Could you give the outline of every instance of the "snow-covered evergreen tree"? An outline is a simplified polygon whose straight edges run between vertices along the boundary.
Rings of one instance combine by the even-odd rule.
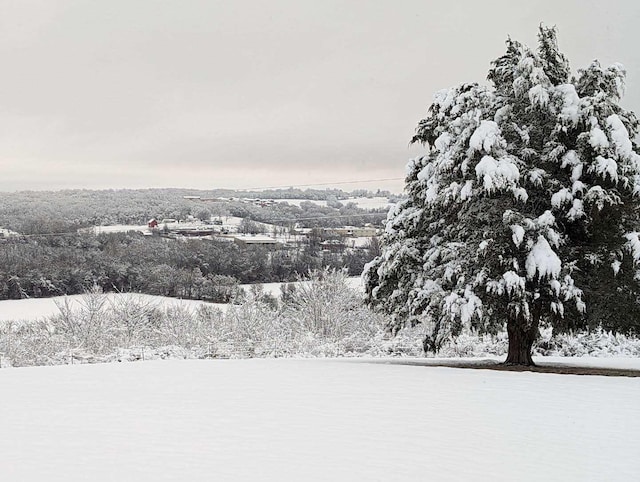
[[[602,306],[624,303],[627,313],[637,312],[640,256],[640,160],[634,140],[639,128],[636,116],[618,105],[624,89],[625,71],[620,63],[604,69],[596,61],[571,79],[567,58],[558,50],[555,28],[540,27],[537,52],[509,38],[506,53],[492,63],[488,78],[492,85],[464,84],[436,93],[426,118],[419,122],[413,141],[424,144],[425,154],[409,162],[406,183],[408,198],[390,213],[382,241],[383,253],[364,269],[368,299],[391,314],[393,329],[424,322],[429,329],[424,348],[436,349],[447,339],[469,329],[490,333],[507,328],[509,339],[508,364],[532,364],[531,349],[541,325],[550,324],[558,329],[576,329],[589,324],[592,313],[607,312]],[[611,319],[607,329],[637,330],[640,323],[627,318],[623,324]]]

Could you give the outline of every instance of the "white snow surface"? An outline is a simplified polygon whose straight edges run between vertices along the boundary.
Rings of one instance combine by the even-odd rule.
[[[299,207],[303,202],[310,202],[310,203],[325,207],[327,206],[327,200],[315,200],[305,199],[293,198],[289,199],[283,198],[285,199],[273,199],[274,202],[279,203],[287,203],[290,205],[294,205]]]
[[[373,196],[375,197],[356,197],[337,200],[344,205],[351,203],[356,204],[358,208],[365,209],[372,209],[387,208],[393,205],[387,197]],[[280,203],[287,203],[291,205],[299,206],[304,202],[311,202],[311,203],[326,207],[328,202],[325,200],[291,199],[273,199],[273,201]]]
[[[394,205],[396,203],[391,203],[388,198],[384,197],[373,197],[369,198],[365,197],[360,197],[358,198],[352,198],[345,200],[341,200],[342,204],[355,203],[360,209],[371,209],[388,208]]]
[[[272,296],[277,297],[281,295],[282,291],[281,289],[283,285],[291,284],[296,285],[309,285],[310,281],[298,281],[289,283],[283,282],[248,284],[243,284],[239,285],[246,291],[250,293],[252,286],[261,287],[263,292]],[[364,293],[364,283],[361,277],[358,276],[354,277],[348,277],[346,281],[349,287]]]
[[[28,368],[0,370],[0,389],[4,404],[0,416],[0,473],[6,481],[210,481],[409,481],[422,480],[455,481],[635,481],[639,472],[640,417],[636,416],[640,389],[637,379],[455,369],[357,361],[284,359],[196,360]]]
[[[66,299],[74,311],[82,308],[84,295],[71,295],[46,298],[35,298],[16,300],[0,300],[0,322],[13,321],[33,321],[61,313],[58,304],[64,304]],[[213,307],[223,310],[227,310],[228,304],[212,303],[203,301],[172,298],[168,297],[135,293],[107,293],[107,304],[116,302],[121,298],[133,298],[141,302],[148,303],[163,309],[175,307],[185,308],[195,312],[202,305]],[[265,293],[279,298],[281,292],[281,286],[288,283],[265,283],[260,285]],[[364,285],[361,277],[348,277],[347,282],[350,287],[364,293]],[[253,284],[240,284],[241,288],[250,293]],[[294,282],[292,284],[308,284],[308,281]]]
[[[16,300],[0,300],[0,322],[13,321],[33,321],[61,313],[58,304],[64,305],[66,299],[73,310],[80,310],[83,305],[84,294],[46,298],[35,298]],[[222,309],[226,308],[227,304],[218,304],[195,300],[188,300],[159,296],[134,293],[107,293],[106,298],[106,307],[110,303],[116,303],[121,299],[129,298],[161,308],[168,308],[177,307],[184,308],[194,311],[201,305],[205,305]]]
[[[148,225],[112,225],[108,226],[96,226],[88,229],[92,230],[94,234],[108,234],[126,232],[134,231],[137,232],[148,232],[149,230]]]
[[[0,227],[0,237],[9,236],[19,236],[19,233],[16,232],[8,229],[6,228]]]

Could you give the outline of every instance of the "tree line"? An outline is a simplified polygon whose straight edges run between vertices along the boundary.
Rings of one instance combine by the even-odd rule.
[[[138,292],[157,295],[226,302],[238,295],[237,284],[293,281],[310,270],[326,267],[345,268],[352,275],[359,275],[365,263],[374,257],[371,250],[346,250],[342,252],[324,252],[314,243],[293,247],[239,246],[232,242],[213,240],[176,240],[157,237],[144,237],[137,233],[93,234],[73,234],[62,236],[35,236],[5,239],[0,245],[0,299],[14,299],[79,294],[94,286],[100,287],[103,291]]]
[[[259,193],[242,193],[227,190],[205,191],[178,189],[143,189],[135,190],[124,189],[120,190],[83,190],[0,192],[0,226],[24,234],[42,234],[74,231],[81,227],[122,224],[143,225],[151,218],[185,220],[190,216],[201,218],[207,216],[238,216],[268,223],[276,220],[280,224],[300,222],[304,227],[335,226],[342,224],[360,225],[370,222],[381,222],[386,216],[386,210],[380,210],[379,216],[371,217],[370,213],[345,200],[351,194],[338,190],[293,190],[271,191]],[[250,197],[255,194],[263,198],[281,199],[287,196],[307,196],[303,199],[327,200],[327,207],[308,202],[303,202],[301,206],[280,202],[265,206],[257,206],[230,199],[240,197]],[[185,195],[197,195],[203,198],[226,197],[224,201],[212,202],[184,199]],[[349,216],[340,219],[334,216]]]

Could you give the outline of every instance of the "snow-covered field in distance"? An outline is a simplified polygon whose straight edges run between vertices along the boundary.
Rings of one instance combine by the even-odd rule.
[[[0,300],[0,322],[12,321],[32,321],[60,313],[58,304],[64,304],[66,299],[74,310],[79,310],[82,306],[84,295],[71,295],[46,298],[36,298],[16,300]],[[180,307],[194,311],[201,305],[212,306],[224,310],[229,306],[225,304],[209,303],[204,301],[179,299],[167,297],[134,293],[108,293],[107,298],[107,303],[117,303],[119,298],[133,297],[143,302],[151,304],[159,308]],[[281,286],[287,283],[266,283],[261,285],[264,292],[276,297],[281,295]],[[347,279],[349,285],[356,289],[364,291],[364,286],[360,277],[351,277]],[[248,292],[253,285],[243,283],[242,287]],[[304,282],[295,282],[292,284],[308,284]]]
[[[264,292],[273,296],[278,297],[281,293],[281,289],[282,285],[288,284],[299,285],[307,285],[311,282],[307,281],[302,281],[298,282],[284,283],[279,282],[275,283],[267,283],[259,284],[262,288]],[[364,293],[364,284],[362,278],[358,276],[353,277],[348,277],[346,281],[348,286],[363,293]],[[241,284],[240,286],[246,290],[250,290],[253,285],[251,284]]]
[[[20,234],[16,232],[2,227],[0,227],[0,237],[7,236],[15,236]]]
[[[304,202],[309,202],[315,204],[319,206],[326,207],[328,202],[325,200],[317,200],[301,199],[297,199],[293,198],[291,199],[277,199],[269,200],[279,203],[287,203],[290,205],[299,207]]]
[[[82,308],[85,295],[72,295],[47,298],[35,298],[16,300],[0,300],[0,322],[13,321],[33,321],[60,313],[59,304],[64,305],[66,299],[73,310],[78,310]],[[124,299],[129,298],[160,308],[181,307],[195,311],[200,305],[206,305],[224,309],[228,305],[211,303],[195,300],[186,300],[167,297],[134,293],[107,293],[105,307],[112,303],[116,303]]]
[[[344,204],[350,203],[355,203],[359,208],[369,210],[384,208],[388,208],[393,205],[386,197],[373,197],[371,198],[362,197],[358,198],[352,198],[339,201]],[[142,225],[121,225],[99,226],[84,229],[95,234],[128,232],[132,231],[144,233],[149,232],[149,227],[146,224]],[[243,218],[231,216],[222,216],[223,225],[217,227],[229,229],[232,232],[238,228],[243,220]],[[320,200],[292,199],[276,199],[272,201],[283,203],[286,202],[292,205],[300,206],[301,202],[309,202],[326,207],[328,201]],[[179,229],[183,229],[201,227],[210,227],[199,222],[168,223],[168,228]],[[260,225],[268,232],[273,229],[274,225],[255,221],[253,222]],[[159,226],[162,228],[163,224]]]
[[[137,232],[145,232],[149,231],[148,225],[122,225],[100,226],[96,226],[91,228],[95,234],[109,234],[134,231]]]
[[[167,227],[171,229],[187,229],[208,228],[215,227],[220,229],[227,228],[231,232],[236,232],[244,218],[232,216],[221,216],[222,225],[214,226],[208,225],[198,221],[188,221],[182,222],[166,223]],[[143,225],[120,225],[98,226],[84,229],[95,234],[106,234],[128,232],[132,231],[136,232],[147,233],[151,232],[147,224]],[[257,221],[251,221],[260,226],[267,231],[272,230],[274,225]],[[161,223],[159,229],[163,228],[165,224]]]
[[[372,209],[387,208],[393,204],[389,202],[388,197],[373,197],[369,198],[365,197],[359,197],[355,198],[343,199],[337,200],[344,205],[351,203],[356,204],[358,208],[365,209]],[[285,202],[291,205],[299,206],[304,202],[309,202],[325,207],[328,205],[326,200],[291,199],[272,199],[276,202]]]
[[[632,378],[521,373],[352,362],[339,360],[253,359],[245,360],[173,361],[45,367],[0,370],[0,387],[3,409],[0,413],[0,472],[2,480],[93,481],[180,481],[215,480],[244,481],[416,481],[632,481],[640,474],[640,419],[637,415],[640,384]]]
[[[343,201],[340,201],[344,204],[351,202],[355,203],[359,208],[364,209],[372,209],[387,208],[394,204],[389,202],[388,198],[384,197],[374,197],[370,198],[362,197],[360,198],[354,198]]]

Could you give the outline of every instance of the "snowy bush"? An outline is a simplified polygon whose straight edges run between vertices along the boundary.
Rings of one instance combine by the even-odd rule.
[[[66,300],[58,304],[59,313],[44,322],[32,323],[5,323],[0,330],[0,349],[5,365],[19,366],[151,359],[171,357],[201,358],[214,357],[293,356],[341,356],[367,353],[375,349],[375,337],[383,331],[384,324],[381,316],[364,305],[361,295],[348,285],[346,272],[327,269],[319,272],[311,272],[308,278],[279,302],[257,289],[248,294],[243,303],[229,305],[226,312],[204,305],[194,311],[181,306],[161,307],[156,303],[132,294],[109,299],[97,288],[85,294],[78,307]]]
[[[544,328],[533,347],[533,354],[537,356],[557,356],[578,357],[582,356],[599,357],[640,357],[640,339],[636,337],[618,334],[599,329],[574,333],[561,333],[553,334],[551,328]],[[429,356],[446,357],[463,357],[506,356],[508,349],[508,337],[506,331],[495,334],[485,334],[468,332],[443,344],[437,353],[428,353]],[[424,337],[424,329],[419,326],[411,328],[402,329],[394,338],[387,340],[384,344],[386,354],[404,356],[423,356],[422,344]]]
[[[1,367],[150,360],[172,358],[322,357],[353,356],[424,356],[425,325],[404,328],[393,336],[386,330],[385,319],[365,305],[360,294],[347,284],[345,272],[327,270],[310,274],[302,289],[288,289],[288,295],[277,303],[256,289],[239,305],[230,305],[225,313],[217,308],[205,305],[193,310],[178,306],[164,308],[144,298],[129,295],[106,301],[99,291],[93,290],[85,295],[82,303],[74,309],[70,303],[60,303],[60,313],[44,321],[25,323],[9,322],[0,325],[0,363]],[[640,356],[640,339],[600,330],[552,335],[552,329],[543,329],[533,354],[577,356]],[[492,355],[505,355],[509,340],[505,331],[494,334],[468,332],[442,345],[437,355],[441,357],[472,357]]]
[[[347,284],[347,272],[325,268],[324,270],[311,272],[306,282],[300,283],[293,288],[288,290],[286,299],[281,314],[288,320],[287,325],[293,328],[297,335],[303,335],[311,334],[327,339],[339,340],[352,336],[362,336],[367,338],[380,329],[382,320],[380,316],[376,315],[363,304],[362,296]]]

